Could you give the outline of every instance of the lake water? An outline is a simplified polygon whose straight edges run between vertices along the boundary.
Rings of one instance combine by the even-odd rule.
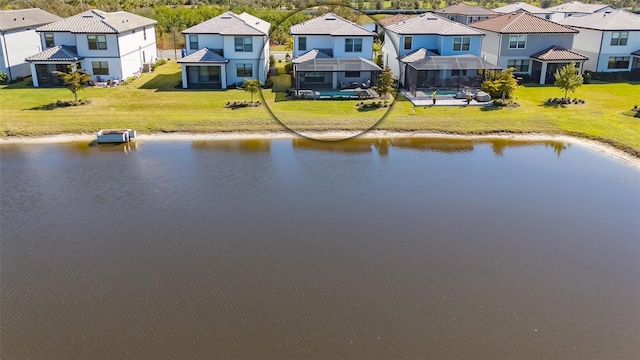
[[[640,187],[638,170],[588,149],[552,142],[475,141],[413,138],[409,139],[358,139],[330,144],[305,140],[200,141],[150,142],[98,147],[80,143],[1,146],[0,359],[90,359],[233,358],[237,359],[422,358],[640,358]]]

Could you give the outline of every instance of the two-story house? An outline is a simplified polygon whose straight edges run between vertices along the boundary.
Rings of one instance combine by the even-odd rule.
[[[574,49],[588,56],[589,60],[585,62],[585,69],[590,71],[603,72],[628,71],[640,68],[640,15],[623,10],[607,10],[583,16],[573,16],[560,20],[559,23],[574,28],[579,31],[574,42]]]
[[[439,15],[446,18],[466,25],[475,22],[498,16],[500,14],[479,6],[473,6],[463,3],[459,3],[440,9],[433,11]]]
[[[534,5],[524,2],[516,2],[504,6],[493,9],[494,12],[505,14],[517,12],[526,12],[535,16],[546,19],[550,19],[553,13],[550,11]]]
[[[484,32],[486,36],[482,45],[482,56],[490,62],[495,63],[501,68],[515,68],[514,74],[526,74],[531,76],[533,80],[542,84],[553,84],[555,80],[554,75],[556,69],[561,68],[574,61],[582,71],[582,65],[589,57],[572,50],[575,36],[577,31],[571,28],[539,17],[526,12],[515,12],[469,25]]]
[[[333,89],[366,87],[376,85],[381,68],[373,62],[373,44],[376,34],[358,25],[332,13],[327,13],[313,19],[295,25],[290,28],[290,32],[293,37],[293,69],[296,89]]]
[[[36,29],[40,36],[43,51],[27,57],[26,61],[30,63],[34,86],[60,86],[64,84],[54,71],[68,71],[70,66],[79,67],[92,76],[95,81],[121,80],[139,73],[143,70],[143,64],[153,63],[157,58],[155,27],[157,21],[123,11],[109,13],[99,10],[91,10],[42,26]]]
[[[589,4],[583,3],[579,1],[572,1],[548,8],[546,10],[553,12],[549,20],[558,21],[565,18],[573,16],[583,16],[592,14],[598,12],[610,10],[614,10],[614,8],[608,5],[604,4]]]
[[[25,58],[34,53],[42,50],[39,36],[35,30],[38,27],[61,19],[60,17],[45,11],[38,8],[33,8],[29,9],[0,11],[0,70],[8,75],[9,80],[14,80],[20,77],[29,76],[31,73],[29,64],[25,62]]]
[[[496,70],[495,66],[480,58],[484,33],[458,22],[453,21],[429,12],[390,25],[385,28],[385,42],[383,46],[383,62],[392,69],[394,75],[406,89],[415,94],[417,90],[435,88],[456,88],[462,86],[476,87],[480,85],[482,70]]]
[[[269,44],[268,40],[270,23],[249,14],[243,13],[238,15],[232,12],[227,12],[187,29],[182,32],[185,37],[187,56],[178,60],[182,67],[182,88],[197,88],[224,89],[233,84],[240,84],[246,79],[257,79],[264,83],[269,67]]]

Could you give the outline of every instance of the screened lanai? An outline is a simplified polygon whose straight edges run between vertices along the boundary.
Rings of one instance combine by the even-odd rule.
[[[315,58],[301,62],[294,62],[294,69],[295,85],[296,89],[331,89],[366,88],[377,85],[377,80],[382,69],[376,65],[373,61],[358,57],[350,58]]]

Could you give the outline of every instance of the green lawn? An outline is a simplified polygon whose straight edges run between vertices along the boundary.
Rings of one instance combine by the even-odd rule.
[[[89,88],[80,92],[80,97],[90,99],[91,105],[56,109],[51,106],[57,100],[71,99],[72,95],[67,89],[33,88],[19,83],[0,89],[0,135],[5,136],[26,136],[94,132],[102,128],[134,128],[141,132],[240,132],[283,131],[283,126],[271,117],[264,107],[231,110],[224,107],[227,102],[249,100],[249,94],[241,90],[214,91],[206,90],[186,90],[179,87],[181,76],[179,65],[172,61],[157,68],[153,74],[145,74],[131,83],[113,88]],[[556,87],[529,85],[520,87],[516,93],[520,107],[503,109],[482,109],[478,107],[415,107],[408,101],[399,99],[376,128],[391,131],[428,131],[464,134],[485,134],[501,132],[567,134],[604,141],[640,157],[640,120],[627,115],[634,105],[640,105],[639,84],[586,84],[571,96],[586,99],[586,104],[555,108],[542,105],[544,98],[563,96]],[[376,123],[389,109],[358,111],[355,101],[283,101],[283,94],[264,89],[263,95],[271,110],[288,126],[303,130],[349,130],[366,128]],[[287,87],[286,76],[273,79],[279,90]]]

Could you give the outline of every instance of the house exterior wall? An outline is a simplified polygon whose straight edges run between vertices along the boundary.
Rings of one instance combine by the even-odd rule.
[[[118,37],[119,54],[123,57],[135,52],[140,54],[144,51],[145,53],[145,62],[149,63],[154,62],[157,57],[157,50],[155,32],[154,26],[147,26],[144,32],[142,27],[122,34]],[[145,32],[146,34],[146,41],[145,38]]]
[[[496,65],[504,69],[507,68],[508,60],[529,59],[532,54],[546,49],[553,45],[561,46],[567,49],[572,49],[574,34],[527,34],[527,37],[524,49],[509,49],[509,34],[503,34],[501,41],[500,56]],[[531,69],[531,65],[530,65],[527,73],[530,73]]]
[[[430,49],[439,49],[439,35],[400,35],[398,48],[401,56],[403,56],[416,50],[421,48]],[[412,36],[412,45],[411,49],[404,49],[405,37]]]
[[[29,76],[31,72],[29,64],[25,62],[25,58],[41,51],[39,35],[32,29],[28,30],[24,29],[17,29],[0,33],[0,45],[2,48],[0,52],[0,69],[10,76],[10,80],[14,80],[19,77]]]
[[[579,33],[575,37],[573,45],[573,50],[578,52],[590,58],[586,61],[585,61],[583,70],[596,71],[600,56],[600,49],[603,35],[601,31],[590,29],[578,29]],[[606,69],[606,64],[604,66]]]
[[[336,58],[359,57],[369,60],[373,60],[373,36],[336,36],[334,38],[333,57]],[[358,52],[345,52],[345,41],[349,38],[355,38],[362,39],[362,51]]]
[[[189,35],[197,35],[195,34],[184,34],[185,38],[185,44],[187,52],[187,56],[203,48],[214,49],[224,49],[224,44],[223,37],[218,34],[198,34],[198,48],[194,49],[190,49]],[[225,48],[224,55],[227,56],[227,52]]]
[[[98,81],[98,76],[104,81],[111,79],[113,80],[118,79],[123,79],[121,63],[120,58],[114,57],[94,57],[92,58],[86,58],[80,61],[81,67],[82,69],[91,75],[94,81]],[[93,69],[92,62],[108,62],[108,67],[109,73],[105,75],[96,75],[93,73]]]
[[[630,59],[628,68],[622,69],[607,69],[609,57],[631,57],[630,53],[640,49],[640,30],[636,31],[628,31],[627,45],[611,45],[611,40],[613,31],[605,31],[603,34],[597,70],[595,71],[602,72],[630,71],[632,63]]]
[[[476,56],[480,56],[483,41],[482,36],[463,36],[466,37],[470,37],[470,46],[468,51],[454,51],[453,46],[454,38],[460,36],[439,36],[439,51],[442,56],[449,56],[456,55],[471,54]]]
[[[398,58],[398,49],[399,35],[393,32],[385,31],[385,40],[382,47],[383,65],[390,68],[393,74],[394,79],[400,79],[400,64]]]
[[[294,38],[293,57],[299,56],[315,48],[318,49],[334,49],[334,38],[329,35],[295,35]],[[299,38],[302,37],[306,37],[306,50],[298,50]],[[344,42],[343,45],[344,48]]]
[[[119,57],[118,35],[114,34],[75,34],[76,38],[77,54],[83,57]],[[88,35],[105,35],[106,38],[107,48],[106,50],[93,50],[89,49],[88,44]]]
[[[236,72],[236,63],[251,63],[253,68],[253,79],[257,79],[263,82],[266,80],[266,73],[265,68],[268,67],[268,49],[264,49],[268,45],[265,36],[252,36],[252,52],[239,52],[235,51],[235,36],[223,36],[224,52],[224,57],[229,60],[227,67],[227,83],[230,84],[243,81],[244,77],[237,77]]]
[[[252,59],[236,59],[230,60],[226,65],[226,80],[228,85],[238,83],[242,83],[246,79],[258,79],[262,82],[264,82],[264,79],[260,79],[259,76],[261,71],[260,70],[262,67],[260,60],[254,58]],[[253,77],[239,76],[237,74],[237,64],[251,64],[252,71],[253,73]]]
[[[47,32],[53,34],[54,42],[54,46],[66,45],[67,46],[76,46],[76,35],[69,32]],[[45,32],[40,33],[41,45],[42,49],[46,49]]]
[[[481,54],[480,56],[490,63],[498,65],[498,61],[500,53],[501,36],[497,33],[493,32],[485,31],[485,36],[483,39],[481,47]]]

